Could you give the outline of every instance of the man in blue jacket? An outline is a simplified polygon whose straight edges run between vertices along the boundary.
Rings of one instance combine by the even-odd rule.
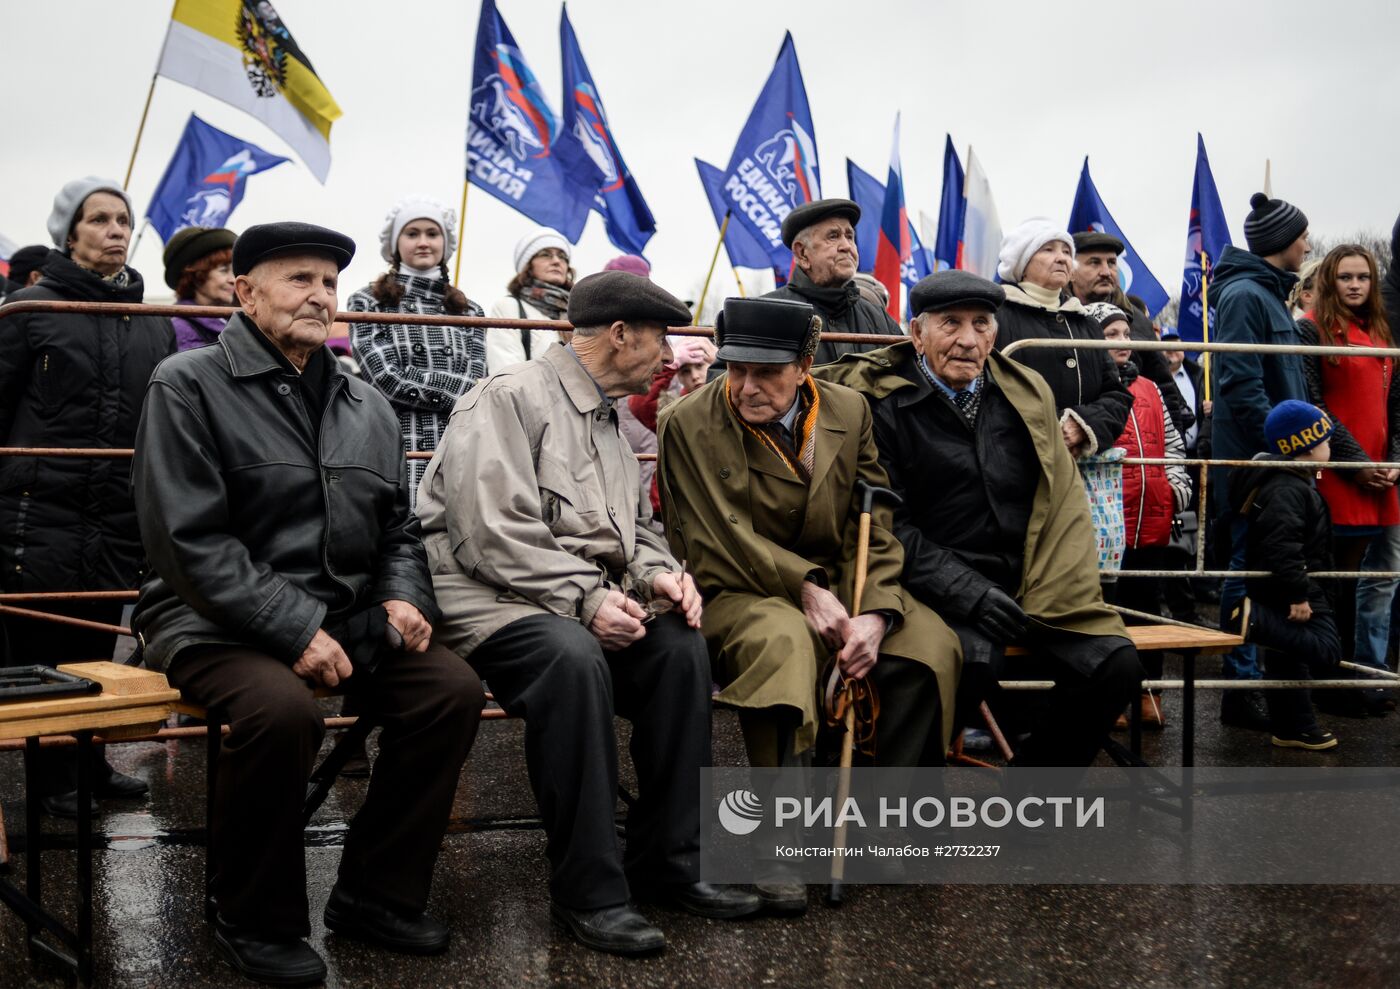
[[[1227,246],[1212,274],[1211,299],[1217,303],[1212,338],[1221,343],[1298,345],[1301,341],[1285,300],[1309,251],[1307,217],[1292,204],[1256,192],[1244,225],[1248,251]],[[1307,401],[1302,355],[1222,353],[1211,357],[1213,398],[1212,451],[1215,458],[1248,460],[1266,449],[1264,423],[1271,408],[1288,399]],[[1228,468],[1214,468],[1210,481],[1220,532],[1229,534],[1232,570],[1244,570],[1244,524],[1228,506]],[[1220,720],[1238,727],[1268,730],[1269,722],[1261,690],[1245,689],[1224,692]],[[1262,676],[1252,646],[1244,645],[1225,657],[1222,672],[1226,679],[1257,680]],[[1221,597],[1222,623],[1245,593],[1243,579],[1225,580]]]

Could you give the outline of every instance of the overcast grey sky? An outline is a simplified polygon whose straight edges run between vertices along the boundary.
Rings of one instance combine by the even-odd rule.
[[[1400,207],[1396,69],[1400,5],[1370,0],[1344,2],[913,2],[573,0],[569,12],[624,155],[659,223],[648,252],[657,281],[684,296],[696,291],[717,234],[691,160],[696,155],[723,167],[787,29],[792,29],[813,112],[825,195],[845,195],[845,157],[884,179],[894,113],[902,111],[903,167],[910,217],[937,211],[945,131],[963,154],[971,143],[989,176],[1004,227],[1035,214],[1066,220],[1084,154],[1106,204],[1169,293],[1179,289],[1196,134],[1203,133],[1235,241],[1268,157],[1273,161],[1273,191],[1304,209],[1315,231],[1334,237],[1360,229],[1389,230]],[[231,226],[295,217],[336,227],[355,237],[360,249],[342,284],[342,299],[381,270],[376,239],[386,210],[403,193],[424,192],[455,204],[461,193],[469,77],[479,5],[475,0],[275,0],[276,7],[344,112],[332,132],[332,167],[325,187],[297,163],[254,177]],[[21,244],[42,240],[53,195],[68,178],[94,173],[121,179],[169,18],[168,0],[6,0],[0,55],[8,96],[0,147],[0,233]],[[260,122],[178,83],[159,81],[130,190],[142,215],[189,113],[275,152],[290,153]],[[501,295],[511,272],[511,247],[532,223],[474,187],[468,201],[462,288],[485,306]],[[557,1],[498,0],[498,6],[557,111],[560,91]],[[574,256],[579,272],[596,271],[615,251],[594,215]],[[161,293],[160,239],[149,232],[132,262]]]

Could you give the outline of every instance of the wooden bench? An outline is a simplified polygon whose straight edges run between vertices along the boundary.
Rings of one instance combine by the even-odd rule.
[[[1127,626],[1128,635],[1139,652],[1179,652],[1183,658],[1183,678],[1181,686],[1183,697],[1182,724],[1182,767],[1194,766],[1195,716],[1195,660],[1202,655],[1216,655],[1228,653],[1245,641],[1240,636],[1208,628],[1173,624]],[[1141,756],[1142,725],[1140,705],[1135,703],[1130,706],[1130,748],[1133,756]],[[1021,646],[1007,649],[1007,656],[1027,655],[1029,651]],[[1012,681],[1003,681],[1002,686],[1014,689],[1026,689],[1029,685]]]
[[[31,956],[45,955],[72,969],[81,985],[92,983],[92,815],[90,809],[93,775],[92,743],[99,732],[103,739],[119,740],[149,734],[167,718],[171,704],[180,697],[160,673],[104,662],[64,664],[59,671],[101,683],[102,693],[0,702],[0,739],[22,743],[25,753],[26,871],[24,892],[7,879],[0,879],[0,900],[24,919]],[[71,735],[78,748],[76,852],[76,929],[71,929],[42,905],[42,853],[45,843],[40,819],[36,762],[43,736]]]

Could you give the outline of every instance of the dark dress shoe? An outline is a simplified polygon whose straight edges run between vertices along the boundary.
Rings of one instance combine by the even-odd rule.
[[[1261,731],[1269,731],[1271,727],[1267,706],[1263,697],[1263,692],[1257,689],[1239,688],[1225,691],[1222,696],[1220,719],[1223,724],[1246,729]]]
[[[40,797],[40,805],[42,812],[55,817],[74,819],[78,818],[78,794],[76,789],[67,792]],[[90,812],[95,814],[98,810],[96,803],[93,799],[90,803]]]
[[[733,887],[696,882],[688,884],[672,884],[662,888],[657,897],[658,901],[698,916],[713,919],[734,919],[753,915],[762,909],[763,903],[758,895]]]
[[[93,791],[98,798],[107,799],[133,799],[147,796],[150,787],[144,780],[120,773],[105,763],[98,766]]]
[[[571,934],[582,944],[595,950],[622,955],[642,955],[662,950],[665,946],[665,935],[629,904],[625,904],[594,910],[575,910],[551,901],[551,917],[556,924]]]
[[[303,939],[267,940],[239,932],[218,917],[214,925],[214,941],[220,953],[231,966],[251,980],[272,986],[307,986],[323,983],[327,973],[324,961]]]
[[[808,907],[808,892],[806,884],[781,880],[755,883],[755,890],[763,909],[768,913],[787,916],[794,916],[804,914]]]
[[[446,950],[451,934],[444,925],[423,913],[407,915],[385,905],[348,893],[338,882],[331,893],[324,912],[324,920],[328,929],[340,935],[373,944],[400,953],[422,955],[438,954]]]

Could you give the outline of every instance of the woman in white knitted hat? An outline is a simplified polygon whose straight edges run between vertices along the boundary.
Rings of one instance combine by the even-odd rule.
[[[551,320],[565,320],[569,296],[574,280],[574,271],[571,266],[571,246],[561,233],[542,226],[528,234],[517,243],[514,253],[515,275],[507,286],[508,294],[491,306],[490,315],[497,318]],[[490,373],[495,373],[508,366],[538,357],[554,342],[567,342],[567,335],[556,331],[492,329],[487,334],[487,365]]]
[[[400,419],[405,451],[433,451],[446,426],[456,400],[486,373],[485,331],[479,328],[351,322],[350,339],[362,375],[388,398]],[[411,196],[396,204],[386,217],[380,237],[381,254],[391,268],[370,285],[351,294],[346,308],[352,312],[368,312],[482,316],[484,311],[450,283],[447,263],[456,246],[456,215],[453,209],[429,197]],[[409,462],[410,502],[416,504],[417,487],[428,462],[414,459]]]
[[[1031,218],[1008,232],[1001,243],[998,270],[1007,298],[997,315],[998,331],[996,346],[1000,351],[1016,341],[1026,339],[1103,339],[1097,325],[1087,317],[1081,302],[1067,292],[1075,254],[1074,241],[1066,231],[1045,218]],[[1121,434],[1134,401],[1104,350],[1082,349],[1021,348],[1012,357],[1043,375],[1054,397],[1065,444],[1076,457],[1109,449]]]

